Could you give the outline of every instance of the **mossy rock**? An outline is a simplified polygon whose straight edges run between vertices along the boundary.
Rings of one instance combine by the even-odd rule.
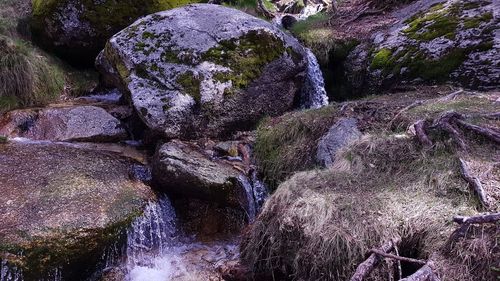
[[[128,159],[109,154],[62,145],[8,142],[0,144],[0,179],[1,184],[0,213],[0,260],[7,263],[12,270],[22,271],[24,280],[40,280],[55,269],[59,269],[64,280],[82,280],[88,277],[86,272],[93,272],[96,264],[102,256],[104,249],[123,238],[124,231],[135,217],[141,214],[143,206],[150,200],[154,200],[155,196],[151,189],[143,184],[129,178],[129,170],[133,162]]]
[[[440,83],[450,81],[466,88],[493,89],[499,86],[497,77],[500,73],[500,60],[498,55],[499,49],[495,42],[495,31],[498,27],[498,21],[493,16],[496,7],[492,1],[474,0],[465,2],[449,0],[428,7],[401,21],[397,28],[392,29],[384,34],[379,34],[373,43],[360,45],[354,53],[366,56],[366,69],[360,70],[358,66],[357,72],[365,73],[364,81],[365,86],[356,88],[369,88],[374,93],[397,84],[406,83]],[[352,56],[346,64],[355,65],[360,56]],[[369,50],[367,55],[364,50]],[[361,81],[352,81],[358,83]]]
[[[114,34],[135,21],[139,17],[152,13],[177,7],[190,3],[201,2],[197,0],[128,0],[124,1],[110,0],[99,1],[87,0],[33,0],[32,32],[41,44],[68,58],[71,62],[92,65],[97,54],[104,46],[106,41]]]
[[[168,138],[195,138],[201,136],[219,136],[231,134],[235,131],[252,129],[261,117],[279,115],[295,107],[305,78],[307,62],[305,51],[296,40],[269,23],[234,9],[215,5],[194,4],[144,17],[111,38],[97,61],[98,68],[107,82],[121,89],[130,99],[143,121],[151,131],[161,134]]]

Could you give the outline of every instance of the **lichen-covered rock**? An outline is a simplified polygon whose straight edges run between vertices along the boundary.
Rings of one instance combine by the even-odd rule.
[[[498,87],[500,72],[500,40],[499,31],[500,23],[498,6],[490,0],[479,0],[463,1],[450,0],[430,6],[406,19],[388,32],[377,34],[370,46],[360,45],[350,56],[347,62],[347,71],[352,70],[351,81],[358,89],[360,84],[374,90],[388,87],[401,82],[411,82],[416,81],[437,82],[452,81],[468,88],[490,89]],[[366,73],[363,81],[358,80],[360,74]],[[364,67],[364,71],[358,67]],[[367,48],[370,52],[366,53]]]
[[[160,133],[169,138],[183,137],[192,138],[203,135],[218,136],[250,128],[263,116],[279,115],[295,106],[305,77],[306,61],[304,50],[296,40],[269,23],[234,9],[208,4],[196,4],[147,16],[115,35],[98,58],[97,65],[107,82],[115,85],[128,94],[133,105],[143,121],[153,132]]]
[[[248,204],[245,191],[239,178],[243,176],[242,172],[226,161],[216,159],[212,159],[201,149],[192,144],[186,143],[179,141],[172,141],[159,147],[154,157],[153,164],[153,178],[161,187],[161,188],[174,194],[219,203],[226,206],[239,207],[245,208]]]
[[[51,107],[36,109],[15,110],[5,114],[0,120],[0,135],[11,137],[22,137],[34,140],[69,141],[87,141],[110,142],[122,140],[127,137],[127,133],[120,121],[100,107],[90,106],[70,106],[68,107]]]
[[[95,271],[95,264],[101,257],[106,246],[117,241],[133,218],[140,214],[147,201],[156,198],[151,189],[139,181],[129,179],[129,170],[134,161],[106,153],[60,145],[11,142],[0,144],[0,218],[0,262],[9,263],[11,270],[22,271],[25,280],[41,280],[48,272],[58,268],[65,280],[83,280],[88,267]]]
[[[329,167],[333,165],[336,156],[340,149],[345,147],[355,141],[359,139],[362,135],[357,126],[357,120],[354,118],[343,118],[336,122],[323,137],[319,140],[317,150],[316,159],[319,164],[325,167]]]
[[[112,35],[133,22],[141,16],[160,11],[174,8],[188,3],[199,2],[195,0],[105,0],[98,1],[91,0],[33,0],[33,12],[32,29],[34,34],[42,44],[57,51],[61,55],[69,57],[74,62],[79,62],[91,64],[100,50],[104,47],[105,43]]]

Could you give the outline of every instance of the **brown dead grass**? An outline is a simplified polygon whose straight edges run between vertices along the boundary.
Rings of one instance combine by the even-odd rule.
[[[341,116],[356,116],[360,122],[365,135],[363,139],[347,148],[337,157],[334,167],[326,170],[313,170],[296,174],[281,185],[265,205],[260,216],[246,234],[242,247],[242,261],[256,272],[273,272],[278,280],[348,280],[358,264],[363,261],[368,250],[396,237],[402,238],[399,251],[401,255],[421,259],[432,259],[439,266],[436,270],[443,280],[495,280],[500,252],[498,248],[498,225],[478,228],[448,248],[447,240],[456,227],[450,220],[454,215],[473,215],[484,210],[460,173],[458,158],[466,159],[471,166],[471,170],[479,177],[493,200],[497,200],[500,176],[498,172],[499,152],[497,145],[475,136],[466,136],[470,150],[462,152],[445,136],[441,136],[432,149],[424,149],[406,129],[413,122],[423,117],[431,118],[443,111],[454,110],[465,113],[490,112],[497,110],[495,94],[488,94],[459,96],[450,101],[438,102],[438,97],[431,96],[420,97],[430,101],[398,115],[398,126],[390,126],[390,121],[404,108],[416,100],[412,95],[407,99],[400,99],[396,96],[375,97],[338,106],[331,114],[337,118]],[[303,146],[289,140],[278,143],[286,127],[279,122],[275,124],[268,123],[267,134],[274,137],[274,150],[283,151],[294,157],[310,157],[295,150]],[[385,263],[371,274],[370,280],[386,280],[393,270]],[[287,162],[272,164],[276,167],[287,167],[286,163],[300,163],[300,159],[279,158]],[[410,274],[417,269],[404,263],[402,272]],[[491,126],[499,126],[496,122],[489,121]],[[293,117],[298,118],[302,114],[294,113]],[[500,205],[497,201],[492,201],[493,206]],[[486,120],[476,119],[480,124]],[[332,121],[324,116],[322,120]],[[281,128],[274,131],[274,126]]]

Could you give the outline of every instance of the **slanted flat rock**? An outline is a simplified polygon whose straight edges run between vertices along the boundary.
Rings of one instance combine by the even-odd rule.
[[[172,193],[186,197],[198,198],[208,201],[220,203],[227,206],[240,207],[245,208],[248,203],[244,188],[238,179],[243,173],[225,161],[210,158],[199,148],[191,144],[178,141],[172,141],[159,147],[156,153],[152,164],[153,168],[153,179],[160,184],[161,188]]]
[[[338,121],[329,129],[328,133],[321,138],[318,144],[317,153],[316,159],[319,164],[325,167],[330,167],[334,163],[335,157],[339,150],[360,138],[362,134],[357,127],[357,120],[354,118],[343,118]]]
[[[25,109],[12,111],[6,114],[0,120],[0,134],[9,137],[22,137],[34,140],[69,141],[85,141],[112,142],[122,140],[127,137],[127,133],[119,120],[114,117],[103,109],[99,107],[91,106],[72,106],[68,107],[50,107],[38,109]]]
[[[131,180],[129,174],[133,161],[113,154],[71,147],[63,145],[9,142],[0,144],[0,218],[0,260],[5,262],[22,270],[25,280],[39,280],[49,271],[59,266],[66,281],[83,278],[86,267],[92,268],[101,257],[106,246],[117,241],[133,218],[139,215],[148,200],[154,200],[155,196],[151,189],[139,181]]]
[[[137,112],[149,129],[170,138],[194,138],[202,136],[217,136],[230,134],[237,130],[251,129],[261,117],[279,115],[296,106],[305,77],[307,62],[304,50],[298,41],[271,24],[237,10],[216,5],[196,4],[150,15],[141,19],[112,37],[97,60],[97,66],[108,84],[115,85],[128,95]]]

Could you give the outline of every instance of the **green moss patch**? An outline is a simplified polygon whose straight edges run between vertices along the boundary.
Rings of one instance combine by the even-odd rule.
[[[440,4],[434,6],[427,12],[418,14],[411,18],[406,23],[410,26],[402,31],[410,38],[420,41],[430,41],[436,38],[444,36],[450,39],[454,39],[456,35],[456,31],[459,22],[460,4],[455,4],[448,7]]]
[[[249,84],[260,76],[265,66],[271,62],[283,56],[287,51],[282,40],[263,30],[251,31],[239,38],[221,41],[218,46],[212,48],[202,55],[203,60],[213,62],[217,64],[231,69],[230,73],[221,74],[217,75],[218,79],[232,82],[233,89],[237,90],[247,88]]]
[[[176,81],[179,85],[181,85],[185,93],[193,97],[193,98],[197,104],[201,104],[201,94],[200,89],[201,81],[204,79],[198,75],[195,75],[192,71],[188,71],[177,76]]]

